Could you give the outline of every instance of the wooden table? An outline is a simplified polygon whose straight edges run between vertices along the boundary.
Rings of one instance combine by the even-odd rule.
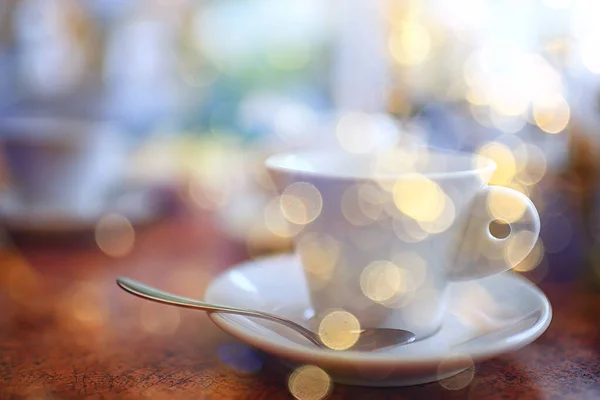
[[[123,258],[111,258],[100,251],[93,241],[80,240],[69,245],[45,242],[29,243],[3,251],[0,256],[0,399],[140,398],[159,399],[283,399],[292,397],[287,388],[288,372],[275,361],[234,340],[214,326],[204,313],[171,308],[144,301],[122,292],[114,284],[115,276],[126,275],[189,296],[201,297],[210,278],[238,259],[243,252],[217,234],[209,215],[182,212],[156,225],[137,231],[134,252]],[[450,390],[437,383],[408,388],[374,389],[334,385],[331,399],[575,399],[600,399],[600,294],[582,291],[573,285],[542,284],[554,307],[554,320],[546,333],[533,344],[518,352],[477,365],[474,378],[468,386],[459,390]]]

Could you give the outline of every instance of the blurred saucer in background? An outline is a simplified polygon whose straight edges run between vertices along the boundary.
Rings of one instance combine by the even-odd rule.
[[[93,232],[101,218],[109,214],[117,214],[127,219],[132,226],[149,224],[157,220],[163,213],[161,194],[157,187],[145,186],[124,185],[117,188],[108,196],[101,206],[92,211],[84,213],[69,212],[69,210],[28,204],[20,201],[14,191],[9,188],[0,193],[0,222],[9,233],[32,235],[44,235],[86,233]]]

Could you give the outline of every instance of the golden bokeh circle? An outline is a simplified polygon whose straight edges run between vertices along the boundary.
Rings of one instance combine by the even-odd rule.
[[[533,185],[538,183],[544,176],[547,170],[547,162],[545,154],[540,148],[532,144],[524,143],[515,148],[515,156],[518,161],[518,172],[516,178],[518,181],[526,185]]]
[[[453,224],[455,220],[456,216],[456,210],[453,202],[450,197],[444,194],[444,205],[443,209],[441,213],[437,218],[432,221],[418,221],[418,223],[423,230],[429,234],[438,234],[444,232],[450,228]]]
[[[296,250],[301,260],[304,271],[312,276],[323,280],[327,280],[331,277],[340,257],[340,244],[332,236],[322,233],[316,233],[310,232],[301,235],[296,246]]]
[[[361,327],[357,318],[352,314],[346,311],[340,310],[336,310],[326,315],[321,321],[319,325],[318,332],[320,338],[323,344],[334,350],[345,350],[350,348],[356,343],[360,336]]]
[[[281,199],[279,196],[275,196],[268,201],[264,211],[264,220],[266,229],[273,234],[279,237],[285,238],[289,238],[293,237],[303,230],[304,225],[296,224],[291,223],[283,214],[281,205]]]
[[[390,36],[388,43],[388,47],[393,59],[399,64],[408,65],[416,65],[422,63],[427,57],[431,48],[431,37],[427,29],[422,25],[412,21],[410,22],[405,22],[394,28]]]
[[[287,220],[295,224],[301,225],[305,225],[315,220],[321,214],[323,202],[321,194],[315,186],[307,182],[296,182],[286,188],[280,196],[280,205],[282,213]]]
[[[531,252],[519,263],[513,267],[514,270],[520,272],[525,272],[530,271],[538,267],[544,258],[545,250],[542,240],[539,237]]]
[[[507,264],[512,268],[522,262],[528,255],[532,249],[529,246],[530,243],[535,243],[537,239],[537,235],[531,231],[525,230],[516,233],[512,233],[506,240],[508,241],[504,250],[504,258]]]
[[[396,265],[389,261],[383,260],[370,263],[362,272],[360,278],[360,286],[363,294],[370,299],[379,303],[387,301],[397,295],[400,291],[404,291],[404,287],[406,283],[405,273]]]
[[[470,385],[474,378],[475,374],[475,369],[474,365],[473,365],[460,372],[457,374],[441,380],[439,382],[440,386],[448,390],[454,391],[462,389]]]
[[[542,101],[538,101],[534,103],[533,114],[536,125],[545,132],[552,134],[560,133],[562,131],[566,128],[570,120],[570,107],[566,100],[561,96],[555,96],[552,98],[547,98]]]
[[[511,150],[506,145],[496,142],[491,142],[482,146],[477,152],[480,157],[477,158],[477,168],[484,168],[487,166],[487,162],[486,158],[493,160],[496,164],[496,169],[488,182],[493,185],[502,185],[509,184],[513,179],[517,171],[516,160]]]
[[[427,263],[417,252],[411,251],[404,251],[402,252],[398,252],[392,255],[391,260],[402,272],[406,279],[405,288],[409,291],[414,291],[421,287],[424,284],[427,277]]]
[[[411,174],[404,179],[400,179],[395,183],[393,191],[393,199],[396,206],[401,212],[415,220],[422,222],[429,222],[434,221],[443,213],[447,197],[439,185],[430,179],[420,174]]]
[[[332,380],[326,372],[320,368],[310,365],[305,365],[296,369],[290,376],[288,380],[288,388],[296,400],[322,400],[328,397],[332,391],[333,385]]]
[[[524,214],[527,209],[527,204],[520,198],[504,190],[490,190],[487,197],[487,207],[489,215],[493,218],[502,220],[511,223],[518,221]]]

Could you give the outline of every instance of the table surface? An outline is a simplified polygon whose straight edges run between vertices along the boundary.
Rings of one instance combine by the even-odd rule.
[[[283,370],[277,362],[233,339],[213,325],[204,313],[167,307],[138,299],[121,291],[114,285],[115,276],[128,276],[192,297],[201,297],[210,279],[242,256],[244,249],[219,235],[209,214],[185,212],[178,213],[153,226],[137,230],[134,251],[125,257],[112,258],[100,251],[93,241],[84,238],[71,243],[27,242],[0,252],[0,398],[53,399],[87,398],[218,399],[276,399],[293,398],[286,387],[290,371]],[[405,388],[379,389],[353,387],[334,384],[331,399],[554,399],[600,399],[600,294],[583,290],[575,284],[541,284],[553,305],[554,319],[546,333],[523,350],[476,365],[475,377],[468,386],[458,390],[448,390],[438,383]]]

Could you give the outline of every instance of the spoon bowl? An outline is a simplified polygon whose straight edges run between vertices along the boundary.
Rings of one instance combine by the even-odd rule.
[[[129,293],[145,299],[168,305],[212,312],[229,313],[268,320],[285,326],[297,332],[319,348],[330,349],[321,339],[319,335],[295,322],[276,315],[260,311],[213,304],[172,294],[144,284],[128,278],[118,278],[117,283],[119,287]],[[372,351],[410,343],[415,340],[415,336],[412,332],[400,329],[382,328],[368,328],[360,330],[358,340],[349,350],[362,351]]]

